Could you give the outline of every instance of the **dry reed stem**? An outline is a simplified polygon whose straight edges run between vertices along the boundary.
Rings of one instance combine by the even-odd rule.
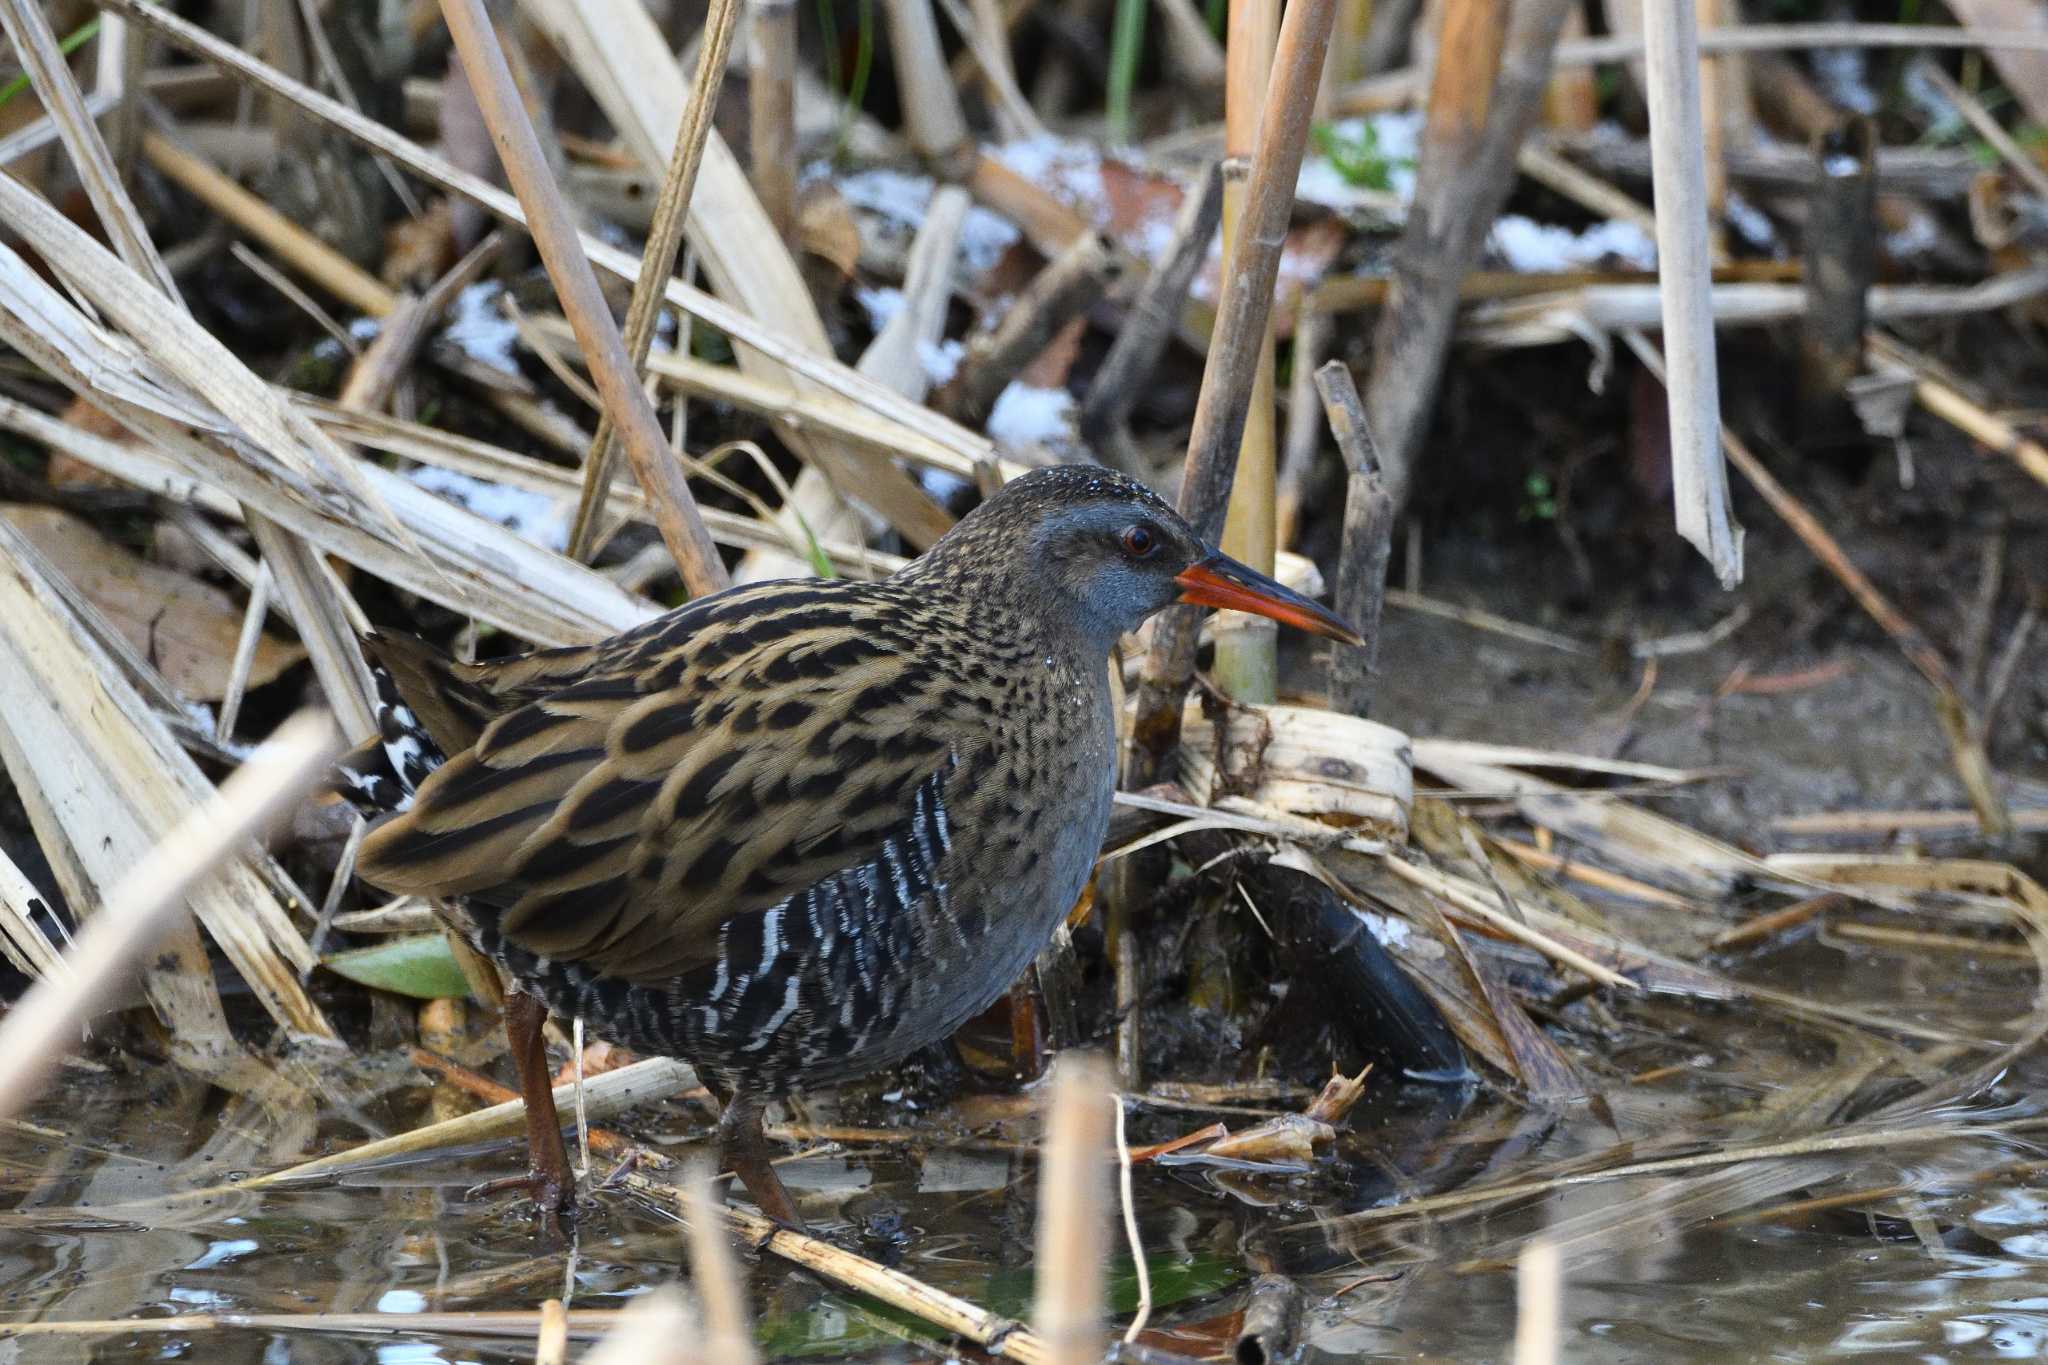
[[[1043,350],[1057,332],[1095,303],[1117,275],[1117,267],[1109,241],[1091,232],[1076,239],[1063,253],[1046,265],[1020,293],[992,332],[974,342],[962,363],[960,375],[950,395],[952,415],[971,428],[984,424],[1004,389]]]
[[[1697,50],[1702,54],[1792,51],[1835,48],[1924,49],[2029,52],[2048,51],[2048,34],[2023,30],[1991,30],[1941,25],[1840,22],[1742,24],[1698,31]],[[1372,76],[1342,92],[1336,104],[1336,113],[1361,113],[1399,107],[1419,94],[1425,71],[1413,65]],[[1556,66],[1607,65],[1643,56],[1645,48],[1643,37],[1625,34],[1558,42],[1554,59]]]
[[[724,1230],[712,1212],[716,1206],[711,1191],[711,1170],[708,1162],[698,1162],[684,1175],[680,1195],[684,1210],[691,1271],[704,1324],[703,1338],[706,1358],[724,1365],[752,1365],[760,1359],[748,1326],[748,1316],[737,1265]]]
[[[1205,259],[1222,217],[1222,174],[1220,164],[1212,163],[1184,198],[1173,227],[1170,243],[1160,262],[1144,279],[1096,374],[1081,407],[1079,426],[1082,437],[1121,465],[1122,429],[1175,332],[1193,279]]]
[[[643,248],[641,271],[634,283],[625,323],[624,346],[635,375],[646,365],[668,279],[673,275],[698,175],[741,10],[741,0],[713,0],[706,18],[697,70]],[[574,559],[587,560],[595,547],[598,528],[597,513],[612,483],[618,434],[614,413],[607,404],[583,464],[583,482],[566,552]]]
[[[533,1365],[567,1365],[569,1322],[566,1310],[561,1300],[550,1298],[541,1305]]]
[[[727,1206],[719,1211],[724,1220],[758,1249],[815,1271],[853,1290],[870,1295],[945,1331],[968,1338],[990,1354],[1030,1365],[1045,1365],[1053,1359],[1044,1343],[1018,1323],[927,1284],[902,1271],[883,1266],[811,1236],[789,1230],[750,1210]],[[629,1171],[614,1182],[662,1207],[675,1209],[687,1220],[689,1211],[679,1190]]]
[[[1692,5],[1688,3],[1650,3],[1643,9],[1648,101],[1664,347],[1669,377],[1667,383],[1673,492],[1678,532],[1706,558],[1724,589],[1733,589],[1742,577],[1742,535],[1733,518],[1719,437],[1720,403],[1711,292],[1710,207],[1702,138],[1701,68]]]
[[[63,961],[62,954],[35,919],[36,913],[50,911],[49,902],[6,853],[0,849],[0,954],[32,981],[51,975],[61,975],[69,970]]]
[[[1947,663],[1923,633],[1850,560],[1838,542],[1800,501],[1786,489],[1736,436],[1722,428],[1719,439],[1730,460],[1787,525],[1867,613],[1884,629],[1933,690],[1936,714],[1960,778],[1987,835],[2006,838],[2011,832],[2010,820],[1973,718]],[[1630,346],[1660,380],[1664,378],[1661,355],[1647,339],[1634,332],[1626,334]]]
[[[937,345],[943,338],[953,286],[953,268],[959,238],[970,203],[968,193],[955,186],[936,187],[905,264],[902,305],[876,335],[855,365],[859,372],[917,401],[925,398],[932,380],[923,358],[925,347]],[[972,478],[973,465],[958,472]]]
[[[477,102],[491,131],[506,173],[525,212],[537,248],[586,357],[609,416],[617,426],[636,478],[647,495],[654,520],[692,595],[703,596],[726,587],[730,580],[663,434],[579,240],[579,232],[549,168],[481,0],[442,0],[442,10]]]
[[[2036,480],[2048,486],[2048,446],[2027,436],[2014,424],[1995,415],[1931,368],[1925,361],[1882,333],[1873,332],[1866,341],[1874,355],[1913,372],[1916,399],[1927,411],[1997,453],[2011,459]]]
[[[142,147],[145,158],[168,179],[275,254],[329,294],[365,315],[380,318],[394,310],[399,294],[199,156],[180,147],[161,132],[145,132]]]
[[[395,163],[517,227],[527,227],[525,211],[515,197],[462,170],[406,138],[267,66],[150,0],[103,0],[102,9],[137,20],[179,47],[267,93],[289,101],[299,111],[390,157]],[[868,380],[830,357],[814,312],[805,304],[802,314],[765,309],[785,330],[759,322],[751,312],[672,279],[665,290],[669,303],[743,344],[738,347],[743,368],[754,354],[912,431],[957,449],[988,444],[937,413]],[[580,242],[591,263],[624,280],[636,280],[641,272],[640,258],[586,234]],[[772,273],[761,269],[738,276],[734,289]],[[618,12],[622,21],[645,12],[628,6]],[[706,269],[717,267],[717,257],[706,253]],[[807,339],[815,327],[818,340]]]
[[[972,141],[941,46],[931,0],[882,0],[899,87],[906,134],[915,150],[942,180],[961,179],[959,161],[972,154]]]
[[[1108,1246],[1107,1175],[1110,1159],[1110,1075],[1101,1058],[1070,1052],[1057,1061],[1049,1092],[1044,1153],[1040,1169],[1040,1200],[1036,1246],[1033,1325],[1053,1365],[1096,1365],[1103,1357],[1105,1304],[1103,1285]]]
[[[1330,704],[1333,709],[1361,717],[1369,715],[1390,555],[1395,506],[1383,480],[1367,415],[1349,368],[1334,359],[1317,370],[1312,378],[1349,473],[1334,607],[1367,641],[1363,650],[1334,645],[1328,651]]]
[[[179,300],[176,284],[157,251],[123,185],[122,175],[98,130],[47,16],[46,7],[33,0],[6,0],[0,7],[0,18],[36,92],[64,140],[81,183],[117,255],[171,300]]]
[[[796,0],[747,0],[751,19],[748,44],[749,78],[748,82],[750,155],[753,182],[763,208],[783,240],[794,248],[796,223],[797,142],[795,120],[795,82],[797,63],[798,28]]]
[[[1562,1264],[1558,1247],[1551,1242],[1539,1239],[1525,1243],[1517,1259],[1517,1316],[1513,1360],[1514,1365],[1555,1365],[1559,1358],[1562,1324]]]
[[[702,1365],[724,1365],[727,1358],[711,1353],[687,1302],[674,1286],[662,1286],[636,1299],[633,1305],[617,1316],[615,1324],[600,1343],[585,1357],[583,1365]]]
[[[1239,237],[1227,259],[1217,322],[1194,418],[1179,501],[1180,510],[1205,539],[1213,540],[1222,527],[1252,389],[1265,341],[1273,291],[1334,13],[1335,0],[1296,0],[1284,16]],[[1123,775],[1126,786],[1144,786],[1156,781],[1178,740],[1183,694],[1194,669],[1197,611],[1177,607],[1155,619],[1154,640],[1138,702],[1138,715]]]
[[[319,779],[338,749],[329,717],[304,712],[286,723],[233,775],[209,804],[194,810],[115,888],[101,911],[89,920],[66,959],[71,971],[37,982],[0,1023],[0,1120],[17,1116],[48,1080],[90,1016],[110,1000],[136,964],[176,921],[190,890],[296,802]]]

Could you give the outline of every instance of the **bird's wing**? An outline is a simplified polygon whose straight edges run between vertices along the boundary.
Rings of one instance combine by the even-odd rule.
[[[422,784],[411,810],[376,828],[361,848],[358,871],[393,893],[467,897],[504,937],[533,952],[629,980],[660,980],[712,961],[726,922],[766,911],[838,874],[870,866],[890,886],[904,883],[889,865],[909,848],[934,861],[946,839],[943,781],[951,759],[934,712],[951,704],[914,632],[872,614],[858,586],[811,583],[768,594],[749,589],[747,610],[666,637],[659,631],[607,643],[572,682],[534,672],[513,685],[529,694]]]

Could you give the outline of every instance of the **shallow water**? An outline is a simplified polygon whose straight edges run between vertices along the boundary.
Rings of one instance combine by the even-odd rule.
[[[2039,1058],[1964,1105],[1857,1125],[1836,1113],[1835,1083],[1858,1062],[1873,1069],[1858,1102],[1867,1108],[1930,1082],[1864,1039],[1767,1011],[1654,1001],[1565,1010],[1567,1048],[1590,1070],[1601,1099],[1544,1113],[1475,1088],[1381,1083],[1350,1120],[1339,1155],[1306,1177],[1145,1164],[1134,1173],[1139,1219],[1159,1305],[1152,1342],[1195,1356],[1225,1352],[1254,1266],[1294,1274],[1307,1290],[1309,1359],[1507,1358],[1515,1327],[1515,1253],[1538,1232],[1563,1247],[1566,1359],[1583,1360],[2025,1359],[2048,1351],[2048,1169],[2029,1168],[2048,1129]],[[375,1315],[345,1332],[330,1322],[0,1339],[0,1361],[530,1361],[531,1336],[500,1336],[431,1315],[531,1309],[559,1295],[578,1309],[612,1309],[679,1274],[680,1240],[671,1219],[623,1194],[598,1194],[578,1226],[572,1256],[542,1243],[510,1194],[472,1202],[466,1187],[519,1166],[512,1142],[349,1174],[313,1186],[166,1199],[286,1164],[296,1147],[326,1151],[466,1108],[399,1058],[293,1059],[279,1070],[305,1088],[293,1102],[240,1102],[167,1066],[143,1067],[114,1056],[68,1075],[63,1089],[0,1140],[0,1325],[201,1314]],[[1030,1135],[1021,1119],[960,1137],[948,1122],[858,1092],[813,1106],[815,1120],[906,1125],[915,1142],[825,1150],[786,1171],[815,1226],[944,1288],[1008,1314],[1026,1311],[1035,1190],[1032,1161],[1004,1148]],[[2032,967],[2005,960],[1883,953],[1805,941],[1744,963],[1742,976],[1852,1004],[1910,999],[1930,975],[1967,987],[1917,1012],[1993,1038],[2032,1001]],[[763,1344],[778,1358],[921,1359],[943,1354],[913,1322],[772,1263],[753,1263],[750,1290]],[[1430,1195],[1811,1135],[1851,1136],[1869,1146],[1568,1186],[1418,1219],[1373,1212]],[[679,1154],[709,1116],[689,1102],[669,1102],[613,1124]],[[1208,1112],[1135,1106],[1131,1141],[1166,1139],[1212,1120]],[[1128,1256],[1112,1292],[1129,1308]]]

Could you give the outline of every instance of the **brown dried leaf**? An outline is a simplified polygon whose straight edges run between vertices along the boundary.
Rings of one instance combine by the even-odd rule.
[[[1247,1161],[1313,1163],[1318,1150],[1326,1150],[1335,1143],[1335,1130],[1328,1124],[1304,1115],[1282,1115],[1220,1140],[1204,1150],[1204,1155]]]
[[[814,182],[799,195],[797,234],[801,250],[832,264],[844,278],[851,278],[859,261],[860,239],[858,224],[852,211],[842,196],[828,183]]]
[[[244,614],[227,593],[190,577],[143,560],[98,535],[84,521],[53,508],[11,505],[0,509],[11,524],[63,573],[186,698],[217,701],[225,691]],[[267,683],[306,656],[303,648],[266,635],[259,641],[248,681],[252,687]]]

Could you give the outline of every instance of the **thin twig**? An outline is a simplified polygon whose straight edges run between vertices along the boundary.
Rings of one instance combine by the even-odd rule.
[[[638,366],[628,353],[580,244],[578,231],[549,168],[481,0],[442,0],[442,9],[480,109],[490,127],[508,177],[523,208],[538,249],[620,435],[637,478],[648,497],[655,521],[692,595],[704,596],[728,586],[728,576],[638,378]]]
[[[697,72],[656,206],[628,309],[623,341],[636,392],[638,372],[647,362],[660,309],[681,242],[741,8],[740,0],[714,0],[707,18]],[[619,435],[614,402],[607,400],[584,467],[584,481],[566,552],[574,559],[587,559],[596,541],[599,508],[610,485]],[[703,586],[684,578],[695,595],[724,586],[723,567],[700,524],[696,533],[719,572]],[[654,488],[639,468],[641,460],[654,458],[651,452],[635,453],[628,450],[642,485],[654,497]],[[595,375],[599,361],[580,326],[576,336]],[[651,408],[646,412],[648,427],[658,436]],[[676,488],[684,487],[680,475],[670,475]],[[631,436],[646,440],[647,431],[636,431]]]
[[[1126,1116],[1123,1096],[1112,1093],[1110,1099],[1115,1108],[1115,1141],[1119,1167],[1119,1198],[1123,1227],[1133,1263],[1139,1296],[1136,1311],[1123,1337],[1124,1342],[1135,1342],[1149,1321],[1153,1307],[1153,1295],[1149,1269],[1136,1215],[1133,1190],[1132,1155],[1126,1133]]]

